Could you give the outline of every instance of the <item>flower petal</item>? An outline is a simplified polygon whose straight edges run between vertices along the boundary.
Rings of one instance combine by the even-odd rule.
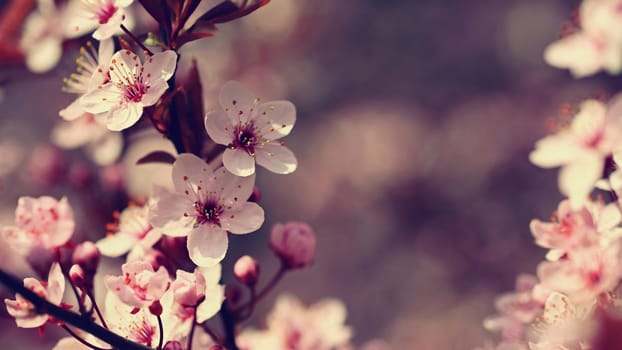
[[[219,102],[222,107],[229,116],[234,124],[238,121],[245,122],[250,116],[250,111],[255,103],[256,99],[252,92],[249,90],[242,84],[236,81],[230,81],[224,84],[219,95]]]
[[[264,211],[258,204],[251,202],[245,202],[239,210],[233,211],[225,211],[220,221],[223,229],[235,234],[246,234],[255,231],[260,228],[264,221]]]
[[[224,257],[227,251],[228,241],[227,233],[219,227],[207,224],[205,225],[200,225],[193,230],[188,235],[187,246],[191,260],[198,266],[207,267],[218,264]]]
[[[175,70],[177,62],[177,54],[171,50],[167,50],[162,52],[156,53],[152,56],[147,58],[144,64],[144,71],[142,75],[147,78],[146,82],[155,82],[159,80],[166,81],[171,78]]]
[[[576,142],[567,135],[551,135],[543,138],[536,143],[535,150],[530,153],[529,158],[532,163],[540,167],[547,168],[557,167],[570,162],[576,158],[583,150]]]
[[[257,111],[258,117],[256,123],[259,126],[261,135],[268,140],[274,140],[280,138],[289,134],[293,128],[296,118],[296,110],[294,105],[288,101],[275,101],[262,104],[258,106]]]
[[[258,164],[275,173],[282,174],[289,174],[296,170],[297,166],[297,161],[293,153],[285,146],[278,144],[266,144],[264,147],[257,149],[256,158]]]
[[[193,206],[193,202],[188,200],[185,196],[177,193],[171,193],[162,188],[157,187],[155,197],[159,199],[149,212],[149,222],[155,227],[159,228],[164,234],[172,236],[181,237],[185,236],[193,229],[196,219],[189,215],[194,210]]]
[[[582,204],[586,201],[593,188],[596,181],[601,177],[604,164],[603,160],[597,156],[589,157],[587,156],[582,159],[565,166],[560,170],[559,179],[559,188],[562,193],[569,197],[572,207],[576,209],[580,208]]]
[[[220,311],[222,303],[224,300],[224,287],[219,285],[215,285],[207,288],[205,292],[205,300],[197,307],[196,312],[196,320],[198,323],[202,323],[215,315]]]
[[[184,192],[185,190],[189,190],[194,193],[199,185],[205,186],[213,171],[213,168],[203,160],[192,154],[188,153],[184,153],[179,155],[173,165],[172,175],[175,188],[178,192]]]
[[[134,238],[128,235],[114,235],[108,236],[96,242],[96,246],[100,251],[102,255],[110,257],[118,257],[130,251],[137,242]]]
[[[255,159],[251,156],[243,149],[232,149],[228,148],[224,151],[223,158],[223,164],[225,168],[233,174],[238,176],[245,177],[252,175],[255,171]]]
[[[233,140],[232,131],[233,133],[234,128],[226,113],[219,111],[211,111],[206,114],[205,121],[205,127],[208,134],[211,139],[218,144],[227,145],[231,144]]]

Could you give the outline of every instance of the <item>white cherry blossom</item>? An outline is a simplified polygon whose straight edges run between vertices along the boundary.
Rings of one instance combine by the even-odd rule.
[[[199,266],[211,266],[220,262],[225,256],[228,244],[227,232],[235,234],[244,234],[256,231],[264,222],[264,211],[258,204],[247,201],[253,191],[255,176],[241,177],[234,176],[223,168],[214,169],[202,160],[192,154],[181,154],[174,163],[172,173],[175,192],[158,189],[157,202],[150,212],[150,221],[153,226],[162,230],[164,234],[175,236],[188,236],[187,245],[191,260]]]
[[[138,309],[150,306],[154,302],[158,301],[170,286],[170,279],[165,268],[162,266],[155,272],[151,264],[143,261],[133,261],[122,265],[122,276],[106,276],[104,281],[108,289],[118,297],[121,301],[127,305]]]
[[[120,26],[126,18],[127,12],[124,10],[133,3],[133,0],[80,0],[76,2],[76,10],[73,16],[69,20],[68,24],[69,30],[78,33],[95,29],[93,34],[93,38],[100,40],[108,39],[120,31]]]
[[[33,278],[24,278],[24,286],[32,291],[39,296],[56,305],[60,305],[62,300],[65,287],[65,280],[59,264],[55,262],[50,269],[47,282],[42,282]],[[27,328],[33,328],[41,326],[45,324],[49,317],[45,314],[36,314],[34,305],[17,293],[16,300],[5,299],[8,313],[15,318],[18,327]]]
[[[214,142],[228,146],[223,155],[223,163],[226,169],[238,176],[248,176],[255,173],[255,161],[270,171],[281,174],[287,174],[296,170],[297,160],[291,151],[279,139],[289,134],[294,126],[296,115],[295,107],[290,101],[276,101],[261,103],[248,89],[238,82],[230,81],[223,86],[218,99],[223,110],[213,110],[207,113],[205,120],[205,126],[208,134]]]
[[[118,131],[131,127],[141,118],[144,108],[155,104],[168,88],[167,80],[171,78],[175,70],[177,55],[174,51],[169,50],[147,57],[144,64],[141,63],[139,57],[129,50],[120,50],[111,57],[109,69],[110,81],[97,87],[83,96],[80,102],[86,111],[93,114],[111,130]]]

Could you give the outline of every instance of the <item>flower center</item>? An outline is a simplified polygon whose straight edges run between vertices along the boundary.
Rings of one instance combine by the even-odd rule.
[[[254,156],[255,154],[255,148],[259,145],[260,138],[257,130],[252,122],[248,123],[249,124],[241,125],[236,127],[235,132],[236,138],[234,138],[233,142],[230,146],[235,149],[240,148],[245,150],[249,155]]]
[[[223,207],[216,202],[216,201],[208,199],[205,203],[195,202],[195,208],[197,211],[197,222],[200,224],[210,223],[213,224],[219,224],[219,218],[223,211]]]
[[[143,96],[148,90],[148,86],[143,83],[140,78],[139,80],[129,85],[124,85],[123,90],[124,98],[129,102],[140,102]]]
[[[117,7],[114,6],[112,2],[105,2],[102,6],[97,9],[95,13],[95,17],[101,25],[107,23],[117,10]]]

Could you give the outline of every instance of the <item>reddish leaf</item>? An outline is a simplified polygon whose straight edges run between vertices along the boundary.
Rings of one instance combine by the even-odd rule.
[[[176,159],[174,156],[167,152],[163,151],[154,151],[137,160],[136,164],[138,165],[152,163],[158,163],[173,164]]]

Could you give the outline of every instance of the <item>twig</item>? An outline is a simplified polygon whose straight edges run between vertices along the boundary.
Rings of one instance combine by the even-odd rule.
[[[164,332],[162,319],[160,315],[156,315],[157,318],[159,330],[159,340],[158,344],[157,349],[162,349],[163,345],[164,336]]]
[[[122,24],[121,23],[120,28],[136,43],[147,53],[151,56],[153,55],[153,53],[133,34]]]
[[[42,298],[24,286],[22,282],[13,276],[0,269],[0,282],[12,291],[19,294],[33,304],[38,314],[47,314],[57,319],[93,335],[115,348],[127,350],[149,350],[150,348],[133,342],[104,328],[84,317],[55,305]]]
[[[72,330],[66,325],[62,325],[61,327],[66,330],[69,334],[81,343],[88,347],[93,349],[96,350],[111,350],[113,349],[103,348],[99,347],[89,342]]]

